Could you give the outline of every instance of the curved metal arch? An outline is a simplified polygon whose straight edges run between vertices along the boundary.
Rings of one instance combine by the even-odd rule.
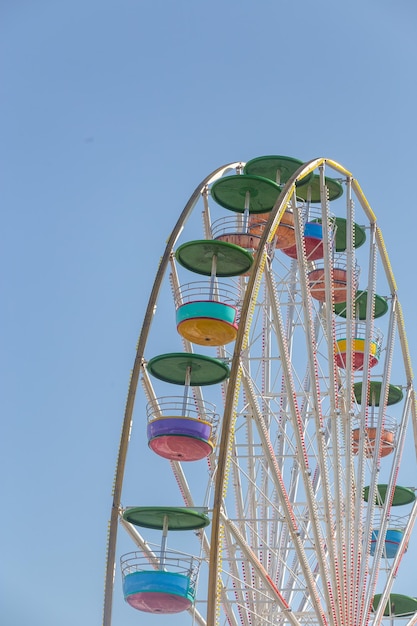
[[[159,264],[149,299],[137,345],[137,349],[130,379],[116,465],[113,487],[113,498],[108,531],[107,556],[106,561],[103,620],[103,626],[110,626],[112,611],[118,520],[125,467],[135,399],[144,352],[153,318],[156,304],[163,279],[169,262],[169,258],[187,220],[205,187],[222,176],[229,170],[241,166],[242,162],[238,161],[224,165],[216,169],[210,174],[198,185],[183,209],[167,241],[166,247]]]

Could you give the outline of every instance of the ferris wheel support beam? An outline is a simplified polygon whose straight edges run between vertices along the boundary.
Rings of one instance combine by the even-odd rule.
[[[291,610],[265,569],[261,564],[246,541],[244,537],[240,532],[235,524],[221,512],[222,523],[228,528],[238,544],[240,548],[267,588],[272,592],[279,607],[285,614],[289,623],[290,623],[294,626],[301,626],[300,623]]]
[[[253,444],[253,419],[247,419],[248,445],[249,454],[247,459],[248,463],[249,484],[248,488],[249,498],[249,512],[252,523],[250,526],[250,544],[257,554],[259,554],[259,520],[257,514],[257,495],[255,492],[256,477],[255,466],[255,460],[256,456]],[[259,576],[256,570],[255,570],[252,577],[252,583],[255,588],[259,588]]]
[[[368,504],[365,528],[368,529],[368,533],[364,540],[364,548],[366,563],[366,571],[369,582],[368,589],[368,595],[364,597],[362,604],[365,608],[365,615],[361,621],[365,624],[366,617],[372,598],[371,592],[375,589],[383,548],[385,535],[389,519],[391,499],[391,494],[395,488],[396,472],[391,472],[389,497],[386,500],[381,521],[382,525],[379,531],[372,567],[370,575],[368,573],[369,569],[368,565],[370,556],[371,528],[371,522],[373,518],[377,493],[376,494],[377,476],[379,472],[380,460],[378,456],[381,444],[381,438],[384,424],[389,382],[391,376],[392,362],[392,358],[394,346],[396,314],[396,298],[391,301],[391,307],[386,346],[386,354],[382,379],[381,392],[382,404],[380,401],[378,425],[376,436],[372,470],[370,478],[370,488],[368,498]],[[393,462],[393,467],[399,467],[399,462],[395,462],[399,449],[398,445]],[[363,586],[367,582],[363,579]],[[404,423],[408,422],[405,418]]]
[[[328,391],[329,395],[329,413],[334,434],[333,457],[333,464],[336,483],[334,501],[335,506],[334,515],[336,522],[335,531],[327,522],[328,542],[328,551],[330,556],[331,570],[334,586],[339,592],[335,595],[334,600],[338,614],[336,623],[342,623],[345,610],[346,594],[346,580],[343,569],[344,561],[342,551],[342,543],[340,539],[336,544],[336,537],[343,538],[343,523],[341,487],[342,483],[341,460],[341,447],[339,433],[336,422],[336,412],[338,407],[337,384],[337,369],[334,352],[335,338],[335,331],[332,305],[325,308],[325,313],[328,355],[328,363],[332,364],[333,374],[329,379]],[[323,244],[324,254],[324,269],[326,302],[334,303],[334,297],[332,234],[330,230],[330,223],[328,189],[326,185],[325,172],[325,166],[323,163],[319,169],[323,240],[327,245]],[[331,499],[328,472],[325,451],[327,442],[322,439],[322,461],[325,472],[324,486],[327,499],[327,506],[330,506]],[[339,574],[342,566],[342,576]]]
[[[237,564],[236,551],[236,545],[230,532],[225,528],[224,536],[226,548],[228,554],[229,566],[233,581],[239,580],[239,572]],[[247,596],[248,592],[246,590],[246,597],[244,591],[236,585],[234,584],[233,592],[237,603],[240,620],[243,626],[251,626],[247,611],[243,610],[243,607],[248,606],[248,600]],[[230,616],[233,616],[233,621],[238,622],[232,610],[226,597],[222,597],[222,604],[229,621],[231,624]],[[245,565],[242,562],[242,567]]]
[[[342,471],[340,431],[337,424],[338,398],[338,369],[336,364],[334,351],[335,341],[335,325],[333,311],[334,296],[333,265],[333,249],[332,233],[330,228],[329,202],[323,163],[319,168],[320,178],[323,239],[328,245],[323,244],[324,256],[325,298],[332,305],[325,307],[324,315],[326,326],[328,362],[333,371],[328,384],[330,425],[333,435],[333,463],[335,479],[334,496],[334,518],[336,522],[336,527],[334,531],[327,525],[330,533],[328,542],[332,576],[334,581],[334,589],[340,590],[334,598],[338,613],[338,624],[347,621],[347,592],[346,561],[343,550],[344,524],[344,501],[342,495],[342,486],[343,482]],[[348,285],[352,275],[352,263],[348,261],[347,267]],[[328,506],[330,506],[330,498],[329,487],[327,490]],[[323,463],[326,468],[325,459],[325,451],[323,448]],[[349,239],[349,225],[347,221],[347,239]],[[327,486],[330,481],[326,478]],[[323,446],[326,446],[327,442],[323,442]]]
[[[259,435],[263,444],[263,453],[268,462],[271,474],[271,477],[275,484],[275,488],[287,521],[287,526],[291,535],[298,557],[301,568],[302,567],[312,600],[315,606],[318,615],[324,616],[323,609],[320,604],[315,587],[314,581],[302,543],[299,530],[291,506],[290,500],[286,492],[280,471],[273,452],[273,447],[268,436],[268,430],[258,405],[249,380],[243,373],[242,380],[250,402],[255,422],[258,426]],[[327,623],[323,616],[323,624]]]
[[[297,251],[300,266],[299,277],[304,315],[304,322],[309,379],[312,383],[311,389],[312,397],[312,405],[316,431],[322,435],[317,438],[317,450],[318,462],[323,489],[324,506],[326,510],[331,511],[330,490],[328,476],[328,470],[325,458],[325,432],[322,416],[319,386],[317,382],[318,369],[317,358],[317,346],[312,315],[311,296],[307,280],[307,261],[303,234],[303,229],[298,212],[294,212],[294,217]],[[320,531],[321,527],[317,517],[317,507],[309,475],[309,465],[305,453],[299,461],[306,465],[302,473],[309,509],[321,577],[325,580],[331,579],[333,589],[337,589],[338,583],[335,570],[334,533],[328,515],[325,520],[327,540],[326,545],[331,556],[329,560],[330,572],[326,566],[327,562],[323,547],[325,542]],[[329,612],[336,625],[340,620],[340,614],[337,616],[338,609],[327,585],[323,589]],[[305,447],[301,428],[297,428],[294,419],[294,431],[297,441],[297,448],[300,453]],[[320,164],[320,172],[324,182],[323,170]],[[291,390],[287,388],[288,396]]]
[[[381,436],[385,420],[389,382],[391,375],[393,350],[394,346],[396,313],[395,310],[396,299],[392,300],[386,345],[384,368],[382,377],[381,392],[382,404],[380,401],[378,426],[377,431],[374,454],[373,461],[373,466],[370,481],[372,486],[369,495],[369,502],[374,503],[376,495],[376,477],[379,470],[380,462],[379,452],[381,443]],[[375,505],[368,507],[368,512],[366,526],[368,528],[372,518],[371,514]]]
[[[271,358],[272,352],[271,329],[271,322],[269,317],[270,307],[270,295],[267,290],[264,290],[265,308],[263,311],[264,321],[263,327],[264,329],[263,346],[262,379],[262,410],[266,418],[269,427],[271,420]],[[268,535],[268,525],[267,520],[268,508],[265,500],[261,514],[261,536],[265,539]],[[262,490],[266,493],[268,481],[268,473],[262,464],[261,471]],[[266,562],[266,550],[264,541],[260,555],[262,563]],[[268,269],[269,262],[265,264]]]
[[[347,244],[347,281],[351,288],[347,290],[346,317],[346,335],[347,339],[346,362],[346,376],[345,393],[340,400],[340,406],[344,439],[347,443],[351,441],[351,425],[352,413],[350,409],[353,386],[352,352],[353,330],[354,321],[352,317],[356,287],[353,280],[354,254],[354,202],[352,198],[352,177],[347,175],[346,183]],[[353,614],[354,606],[354,593],[353,574],[354,570],[353,557],[353,545],[352,538],[355,525],[354,490],[355,481],[352,445],[347,445],[346,452],[345,497],[346,514],[345,523],[345,569],[346,595],[345,622],[349,624],[349,616]]]
[[[355,592],[354,609],[355,623],[360,623],[364,608],[363,600],[367,561],[363,556],[363,548],[362,543],[364,532],[364,501],[362,496],[365,485],[366,456],[364,452],[366,444],[366,432],[365,428],[368,414],[368,407],[364,393],[368,386],[370,379],[370,366],[369,359],[365,358],[363,369],[363,385],[360,417],[358,466],[357,473],[355,507],[355,521],[353,537],[354,553],[354,586]],[[366,325],[364,345],[364,354],[369,355],[374,324],[373,305],[375,295],[376,269],[376,258],[377,249],[375,239],[375,224],[371,224],[370,239],[370,250],[368,268],[368,275],[366,317]]]
[[[378,573],[376,567],[380,563],[383,547],[383,543],[380,537],[384,538],[388,525],[392,500],[394,492],[403,449],[405,441],[406,432],[412,399],[411,389],[408,389],[406,397],[400,429],[398,436],[396,449],[390,476],[388,482],[389,487],[386,492],[384,505],[381,512],[381,516],[382,524],[378,534],[378,540],[375,552],[375,560],[378,562],[374,564],[374,586],[370,585],[367,597],[365,601],[365,606],[370,607]],[[391,568],[386,583],[387,594],[391,589],[396,576],[398,567],[402,557],[407,547],[409,538],[417,517],[417,501],[416,501],[406,525],[403,538],[400,544],[398,552],[395,558],[391,564]],[[381,599],[382,604],[378,604],[378,609],[385,606]],[[379,623],[377,622],[375,616],[375,623]]]
[[[291,264],[289,283],[290,287],[286,304],[285,338],[288,351],[288,358],[292,362],[293,338],[295,327],[295,303],[296,260],[293,260]],[[278,553],[283,556],[276,564],[276,581],[279,588],[282,586],[283,579],[285,572],[283,564],[287,562],[288,557],[290,536],[288,526],[284,525],[279,535],[279,548]],[[280,301],[276,289],[274,278],[268,269],[265,275],[267,287],[271,293],[270,298],[272,317],[271,323],[275,328],[275,337],[277,332],[277,317],[273,310],[274,303]],[[288,420],[289,403],[285,391],[286,385],[284,375],[281,382],[281,391],[283,396],[280,401],[282,416],[281,428],[283,433],[285,433],[288,425]],[[289,494],[290,502],[294,501],[294,493],[296,492],[299,479],[299,468],[294,460],[291,472],[291,483],[289,487]],[[276,457],[280,471],[282,471],[284,462],[286,441],[285,436],[279,438]],[[286,588],[285,598],[289,601],[290,589]]]
[[[313,603],[315,604],[318,615],[324,615],[318,599],[312,574],[302,547],[299,531],[290,506],[290,499],[283,486],[283,482],[280,476],[280,469],[273,452],[271,443],[267,435],[267,427],[264,421],[248,378],[243,374],[243,383],[252,406],[252,410],[259,426],[259,434],[264,444],[264,453],[267,457],[272,476],[276,483],[276,490],[283,508],[286,513],[287,525],[297,552],[300,565],[303,569],[306,581],[309,581],[309,589]],[[278,302],[278,298],[275,295],[274,285],[271,274],[266,270],[265,277],[269,292],[271,296],[272,318],[276,328],[276,334],[279,344],[279,351],[282,356],[282,365],[287,388],[287,394],[290,399],[289,408],[293,415],[293,420],[296,425],[300,420],[297,409],[291,374],[288,365],[287,347],[285,343],[284,334]],[[323,550],[323,539],[315,531],[319,526],[316,516],[315,499],[310,477],[307,459],[300,461],[302,469],[302,475],[308,500],[309,518],[317,520],[313,526],[318,560],[322,559],[322,571],[325,558]],[[300,450],[305,450],[300,428],[298,432],[298,446]]]
[[[244,537],[245,533],[245,511],[239,466],[240,462],[238,451],[233,441],[232,453],[233,459],[232,467],[235,501],[235,505],[239,522],[239,530]],[[241,560],[241,566],[244,583],[247,588],[252,587],[259,588],[259,581],[249,581],[251,571],[250,564],[244,559]],[[252,594],[247,590],[245,593],[246,602],[241,602],[242,592],[235,588],[235,593],[239,598],[238,607],[247,606],[248,613],[255,614],[255,609]],[[254,487],[255,479],[252,466],[248,469],[248,493],[250,493],[249,499],[253,504],[256,500],[256,495]],[[241,607],[239,610],[244,626],[250,626],[248,614]],[[232,543],[232,538],[225,527],[226,544],[229,546],[228,553],[235,552],[231,547]],[[257,549],[257,536],[251,525],[250,530],[252,534],[250,541],[253,548]],[[254,441],[250,435],[251,421],[251,416],[246,416],[246,424],[248,431],[248,441]],[[236,580],[239,579],[236,563],[232,561],[232,568]],[[251,520],[257,520],[256,515],[252,510],[251,515]],[[253,457],[254,451],[253,449],[248,457]]]
[[[126,459],[129,442],[134,404],[144,351],[152,322],[160,289],[173,248],[188,218],[205,187],[219,178],[229,170],[239,167],[240,163],[236,162],[218,168],[205,178],[194,191],[179,217],[169,238],[163,255],[160,261],[145,314],[137,346],[136,356],[131,374],[121,434],[112,495],[113,499],[109,524],[106,563],[103,620],[103,626],[111,626],[116,550],[117,531],[122,489]]]
[[[289,534],[288,526],[285,526],[281,535],[280,562],[281,568],[277,580],[281,586],[283,582],[284,570],[281,563],[287,563],[287,554],[291,545],[291,538]],[[273,301],[274,305],[272,318],[273,318],[275,329],[275,336],[281,336],[282,328],[282,323],[280,320],[279,306],[280,300],[276,292],[272,278],[268,276],[265,280],[269,286],[269,290],[273,292]],[[294,459],[291,475],[291,481],[289,488],[288,496],[291,503],[295,501],[296,494],[301,473],[300,469],[301,465]],[[308,397],[311,393],[312,380],[307,370],[304,385],[305,399],[300,409],[302,422],[306,420],[309,407],[309,401]],[[300,530],[300,540],[303,543],[307,537],[312,523],[309,506],[306,507],[300,517],[304,521]],[[315,500],[321,481],[321,475],[316,466],[312,479],[313,500]],[[289,602],[294,591],[295,581],[293,577],[286,585],[285,590],[285,597]],[[291,362],[291,345],[288,340],[288,333],[286,333],[286,349],[284,341],[279,349],[288,355],[286,362]],[[318,314],[315,319],[314,330],[314,334],[316,337],[320,326],[320,320]],[[313,581],[318,580],[320,567],[316,564],[313,574]],[[300,560],[294,555],[292,567],[290,569],[294,572]],[[303,610],[307,599],[306,595],[298,610]],[[288,371],[284,377],[283,389],[286,389],[285,379],[289,379]],[[284,449],[282,444],[279,455],[284,457]],[[289,323],[292,324],[292,315],[287,320],[287,329]],[[285,408],[288,412],[290,404],[287,399]],[[328,432],[324,434],[327,443]],[[284,442],[284,436],[280,439]],[[289,340],[292,341],[291,335]]]

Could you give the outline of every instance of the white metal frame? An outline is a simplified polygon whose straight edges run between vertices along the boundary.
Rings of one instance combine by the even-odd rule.
[[[330,626],[379,624],[417,515],[417,504],[409,515],[397,557],[382,568],[383,540],[390,516],[390,501],[398,474],[409,420],[413,422],[415,447],[417,451],[417,414],[410,357],[396,285],[380,229],[359,184],[348,170],[332,160],[321,158],[302,165],[285,184],[262,235],[250,276],[235,280],[242,301],[239,330],[234,347],[219,348],[216,355],[230,362],[230,378],[223,386],[224,403],[218,447],[208,460],[207,479],[212,483],[210,540],[205,532],[199,532],[203,558],[208,568],[207,590],[200,589],[197,596],[205,599],[191,611],[198,624],[212,626],[227,619],[234,626],[280,624]],[[367,382],[373,375],[366,361],[362,372],[352,371],[353,301],[357,258],[368,294],[368,311],[365,336],[365,353],[369,352],[375,324],[371,314],[373,296],[379,292],[381,283],[391,303],[378,373],[383,379],[381,398],[386,395],[391,380],[394,356],[403,365],[392,382],[401,382],[406,391],[398,421],[394,454],[381,460],[377,455],[386,407],[380,407],[374,458],[352,454],[351,435],[353,416],[365,423],[369,412],[364,397],[359,409],[352,393],[353,383],[362,380],[365,395]],[[173,250],[189,215],[199,200],[202,204],[205,236],[210,238],[213,207],[209,194],[210,185],[226,173],[242,171],[242,162],[221,167],[205,179],[194,192],[174,228],[159,267],[141,331],[128,396],[117,463],[109,537],[103,626],[110,626],[118,519],[120,514],[123,479],[137,385],[141,372],[148,401],[156,397],[147,373],[145,350],[163,277],[169,266],[172,291],[179,290],[181,269],[176,266]],[[336,322],[332,307],[332,232],[325,174],[342,179],[346,189],[345,200],[337,201],[347,220],[346,264],[348,281],[346,328],[347,353],[345,370],[335,366]],[[312,171],[320,174],[326,303],[312,299],[308,279],[309,267],[303,240],[303,222],[298,207],[296,182]],[[293,208],[298,258],[295,262],[272,249],[275,229],[288,205]],[[389,488],[385,507],[377,513],[383,521],[374,557],[370,557],[371,530],[376,508],[372,503],[382,467]],[[190,467],[170,462],[186,506],[196,505],[185,475]],[[367,242],[363,249],[354,250],[354,221],[367,224]],[[137,530],[122,522],[138,547],[154,558]],[[383,597],[374,615],[369,609],[378,584],[383,587]],[[194,397],[201,403],[211,393],[209,388],[193,388]],[[368,504],[361,497],[366,483],[370,485]],[[184,350],[192,352],[195,347],[183,340]],[[358,444],[363,452],[366,438],[362,434]],[[406,626],[411,626],[417,621],[411,617]]]

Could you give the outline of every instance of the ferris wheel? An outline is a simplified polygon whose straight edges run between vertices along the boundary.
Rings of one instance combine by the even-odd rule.
[[[116,470],[107,557],[103,626],[111,625],[113,593],[123,594],[128,609],[163,615],[183,612],[182,622],[204,626],[262,626],[266,625],[363,626],[398,621],[407,626],[417,623],[417,582],[414,596],[401,590],[399,571],[417,515],[416,484],[417,411],[409,352],[395,279],[376,217],[354,176],[337,162],[322,157],[305,163],[289,156],[266,156],[222,166],[204,179],[191,196],[170,236],[159,265],[145,315],[129,387]],[[155,492],[161,491],[157,476],[172,475],[177,489],[175,507],[161,500],[156,507],[143,501],[127,503],[124,486],[136,395],[145,407],[135,418],[134,435],[160,465],[161,473],[154,474]],[[127,554],[118,554],[118,526],[133,546]],[[122,589],[113,590],[114,570],[120,557]],[[167,347],[151,339],[172,328]]]

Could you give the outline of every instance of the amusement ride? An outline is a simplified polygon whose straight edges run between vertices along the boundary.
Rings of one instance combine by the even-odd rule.
[[[103,626],[111,626],[114,594],[124,595],[126,610],[146,613],[138,623],[152,623],[151,614],[182,614],[181,623],[202,626],[364,626],[398,622],[410,626],[417,622],[417,597],[402,592],[400,572],[417,514],[416,486],[417,412],[409,350],[394,276],[377,219],[356,179],[346,168],[331,159],[319,158],[306,162],[291,157],[272,155],[224,165],[207,176],[191,195],[170,235],[158,267],[142,325],[130,381],[116,467],[107,550]],[[154,489],[157,499],[162,478],[170,474],[175,488],[168,502],[143,502],[138,478],[135,501],[126,503],[125,481],[133,466]],[[127,463],[134,437],[161,469],[148,474],[139,457]],[[131,549],[121,555],[118,534],[123,534]],[[163,350],[155,351],[158,335],[170,338]],[[116,567],[121,585],[114,585]]]

